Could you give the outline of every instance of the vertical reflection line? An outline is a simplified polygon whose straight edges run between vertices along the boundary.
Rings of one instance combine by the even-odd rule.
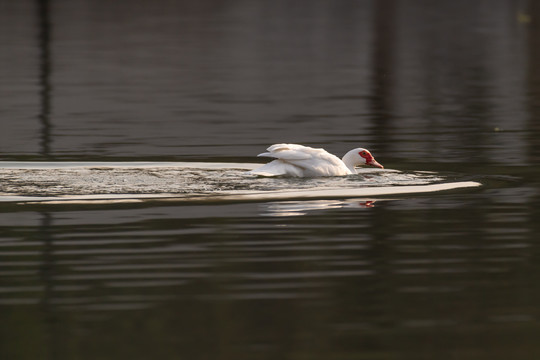
[[[41,309],[42,309],[45,328],[49,329],[46,334],[46,343],[48,346],[48,350],[46,354],[42,354],[44,359],[56,359],[57,349],[56,324],[57,320],[55,315],[53,302],[54,298],[54,256],[53,239],[51,234],[51,230],[53,221],[51,214],[47,212],[43,212],[38,236],[42,244],[43,251],[40,269],[41,282],[43,283],[43,292],[41,302]]]
[[[38,117],[41,127],[40,150],[42,157],[50,158],[51,130],[50,116],[51,110],[51,45],[50,0],[36,0],[36,4],[38,21],[38,36],[39,58],[40,63],[39,68],[39,87],[40,110]],[[51,214],[43,211],[39,235],[43,245],[43,252],[40,272],[42,281],[44,288],[41,302],[46,328],[50,329],[47,333],[48,338],[46,342],[49,346],[44,358],[49,359],[57,358],[57,345],[55,328],[56,320],[53,307],[54,292],[54,256],[53,241],[51,233],[51,228],[53,220]]]
[[[527,73],[528,88],[529,116],[528,131],[532,134],[540,132],[540,44],[540,3],[537,1],[530,1],[528,4],[529,17],[533,20],[528,25],[528,75]],[[533,164],[537,163],[540,159],[540,147],[537,146],[538,142],[537,137],[531,136],[529,141],[528,148],[528,163]]]
[[[51,111],[51,51],[50,47],[51,37],[50,4],[50,0],[37,0],[37,7],[39,23],[39,48],[40,52],[39,82],[40,88],[39,92],[40,102],[40,111],[38,116],[41,126],[40,152],[43,157],[50,157],[51,131],[50,115]]]
[[[380,145],[378,151],[382,151],[387,150],[389,136],[388,131],[389,122],[392,115],[391,102],[393,94],[394,82],[394,57],[396,37],[396,9],[397,5],[395,0],[378,0],[375,5],[374,34],[374,47],[372,57],[373,66],[372,71],[373,80],[371,109],[374,116],[377,141],[375,142]]]
[[[388,152],[392,142],[388,141],[391,137],[390,130],[392,115],[392,98],[394,94],[395,68],[396,22],[396,9],[398,5],[395,0],[379,0],[375,2],[373,30],[374,42],[372,53],[372,92],[370,108],[375,124],[374,136],[378,152]],[[390,237],[388,233],[380,230],[385,228],[393,216],[383,207],[375,207],[372,212],[372,217],[370,232],[373,238],[374,266],[377,275],[375,288],[377,296],[377,304],[373,308],[384,323],[394,321],[387,315],[395,313],[394,301],[396,288],[395,277],[392,272],[393,253],[390,243]]]

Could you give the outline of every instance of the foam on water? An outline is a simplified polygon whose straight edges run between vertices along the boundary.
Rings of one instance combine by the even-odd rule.
[[[169,198],[176,200],[262,200],[308,198],[342,198],[368,196],[394,195],[437,191],[481,185],[475,182],[449,182],[445,176],[430,172],[404,172],[371,168],[361,169],[359,174],[341,177],[299,178],[275,177],[259,177],[246,173],[260,164],[218,163],[174,163],[130,162],[115,163],[55,162],[0,162],[0,201],[18,202],[41,201],[139,201],[146,199]]]

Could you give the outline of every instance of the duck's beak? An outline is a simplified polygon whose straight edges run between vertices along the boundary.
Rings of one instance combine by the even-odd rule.
[[[366,163],[367,165],[383,169],[385,168],[380,164],[373,158],[373,159],[369,161]]]

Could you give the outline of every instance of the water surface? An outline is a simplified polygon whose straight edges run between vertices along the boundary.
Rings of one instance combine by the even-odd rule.
[[[531,359],[540,356],[539,224],[540,74],[540,8],[534,1],[280,1],[78,1],[22,0],[0,4],[0,280],[0,358],[11,359],[342,359]],[[321,147],[340,156],[356,146],[367,147],[388,170],[332,179],[257,178],[244,175],[259,153],[278,141]],[[453,183],[478,183],[482,186],[418,192],[403,191],[409,187],[446,186]],[[398,189],[402,193],[369,194],[380,189]]]
[[[0,201],[42,201],[65,200],[70,202],[109,199],[117,201],[121,199],[128,201],[144,199],[166,199],[180,201],[243,200],[302,199],[371,196],[378,196],[394,194],[398,195],[439,191],[481,186],[481,183],[469,181],[455,182],[457,175],[447,176],[433,172],[402,172],[394,170],[368,169],[359,169],[357,174],[347,176],[304,178],[293,178],[284,176],[270,177],[253,175],[248,171],[257,168],[259,164],[239,163],[207,163],[185,162],[180,163],[150,162],[141,163],[131,162],[0,162],[0,175],[3,181],[0,187]]]

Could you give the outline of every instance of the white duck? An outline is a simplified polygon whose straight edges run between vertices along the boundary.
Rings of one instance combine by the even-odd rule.
[[[363,148],[357,148],[350,151],[345,154],[342,160],[321,148],[315,148],[294,144],[274,144],[267,149],[268,152],[262,153],[257,156],[276,158],[275,160],[249,172],[256,175],[269,176],[283,175],[301,177],[334,176],[340,176],[352,174],[357,174],[355,166],[368,165],[381,168],[384,167],[377,162],[369,151]]]

